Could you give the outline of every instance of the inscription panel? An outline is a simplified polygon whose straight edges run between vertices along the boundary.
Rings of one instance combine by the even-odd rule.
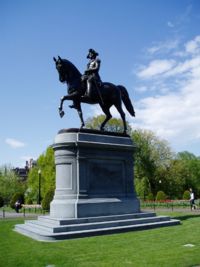
[[[89,180],[89,194],[108,194],[108,193],[112,195],[115,194],[123,194],[125,189],[124,185],[125,185],[124,165],[123,161],[116,161],[97,159],[95,160],[90,160],[88,166],[88,172],[87,172]]]

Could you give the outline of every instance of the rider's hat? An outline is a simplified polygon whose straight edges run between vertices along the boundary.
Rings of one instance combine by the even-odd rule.
[[[89,53],[88,52],[87,58],[89,58],[89,54],[91,53],[94,55],[98,56],[98,53],[93,49],[89,49]]]

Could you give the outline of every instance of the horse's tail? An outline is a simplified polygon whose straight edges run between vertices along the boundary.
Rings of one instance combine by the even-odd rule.
[[[122,100],[125,106],[129,113],[133,116],[135,116],[135,113],[134,108],[129,97],[129,96],[128,92],[124,86],[120,85],[118,85],[119,90],[120,88]]]

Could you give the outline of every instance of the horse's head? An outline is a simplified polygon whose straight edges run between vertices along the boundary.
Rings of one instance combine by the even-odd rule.
[[[59,78],[60,82],[67,82],[66,71],[65,65],[63,59],[61,59],[58,55],[58,59],[57,60],[54,56],[53,58],[55,62],[56,68],[59,74]]]

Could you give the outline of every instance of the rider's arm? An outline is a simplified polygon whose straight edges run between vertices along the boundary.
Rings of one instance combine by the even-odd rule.
[[[93,65],[92,70],[99,72],[97,71],[99,71],[101,62],[100,59],[97,59],[95,62],[94,67]]]
[[[90,66],[86,71],[86,73],[89,73],[87,74],[91,73],[95,73],[99,71],[100,67],[100,63],[101,63],[100,59],[96,59],[98,60],[94,60],[96,61],[92,63],[94,64],[90,65]]]

